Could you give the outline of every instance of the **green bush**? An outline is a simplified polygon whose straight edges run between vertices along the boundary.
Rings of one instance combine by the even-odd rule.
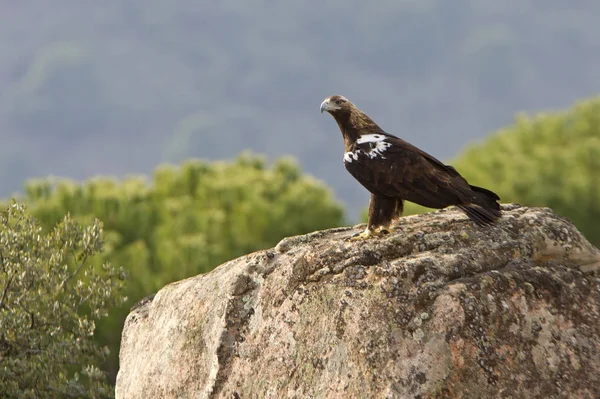
[[[455,161],[450,163],[472,184],[488,188],[499,194],[503,203],[514,202],[529,206],[545,206],[570,219],[593,244],[600,247],[600,98],[579,102],[570,110],[553,113],[541,113],[531,117],[519,114],[514,125],[500,130],[483,143],[471,146]],[[409,203],[406,214],[421,212],[426,209]]]
[[[87,223],[97,217],[103,221],[106,234],[106,244],[102,260],[125,266],[131,277],[127,287],[128,302],[99,325],[98,343],[109,346],[111,353],[106,367],[114,378],[118,369],[118,352],[122,325],[131,305],[145,296],[155,292],[168,283],[211,270],[216,266],[228,260],[257,250],[273,246],[283,237],[336,226],[343,224],[343,210],[324,185],[302,174],[298,166],[293,161],[282,159],[269,168],[261,157],[244,154],[233,162],[216,162],[190,161],[180,167],[162,166],[156,169],[151,183],[141,177],[130,177],[121,182],[106,178],[96,178],[80,184],[65,180],[29,182],[26,186],[26,201],[30,204],[32,211],[44,226],[52,226],[65,212],[70,212],[74,219]]]
[[[89,260],[102,250],[102,225],[96,220],[88,227],[81,227],[68,216],[50,232],[44,233],[35,220],[26,213],[23,206],[13,202],[0,213],[0,390],[2,398],[85,397],[113,397],[113,389],[107,382],[107,375],[98,368],[106,358],[107,351],[94,341],[95,321],[107,316],[107,311],[123,302],[120,292],[123,287],[124,272],[107,264],[93,268]]]

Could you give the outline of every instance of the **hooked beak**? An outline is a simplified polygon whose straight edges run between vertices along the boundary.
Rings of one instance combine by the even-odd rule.
[[[323,113],[324,111],[328,111],[329,107],[329,99],[325,99],[321,104],[320,108],[320,112]]]

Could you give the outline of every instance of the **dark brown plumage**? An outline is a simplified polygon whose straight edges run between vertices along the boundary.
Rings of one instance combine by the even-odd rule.
[[[447,165],[407,142],[384,131],[378,125],[343,96],[336,95],[327,98],[321,105],[321,112],[326,111],[332,115],[340,128],[345,143],[344,166],[371,194],[367,229],[362,235],[366,237],[388,227],[393,219],[401,216],[403,208],[403,199],[430,208],[444,208],[454,204],[478,225],[487,225],[495,222],[501,215],[498,196],[489,190],[471,185],[451,166]]]

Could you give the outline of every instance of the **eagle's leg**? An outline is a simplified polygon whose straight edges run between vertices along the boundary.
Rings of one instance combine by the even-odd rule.
[[[393,218],[391,219],[395,220],[399,219],[402,215],[403,214],[404,202],[402,199],[396,199],[396,203],[394,211]],[[395,226],[391,226],[388,228],[393,231],[399,228],[400,227]]]
[[[389,233],[387,229],[391,223],[392,219],[398,214],[398,208],[402,213],[402,201],[392,198],[375,194],[371,194],[369,209],[369,217],[365,231],[352,237],[354,240],[366,239],[375,236],[380,236]]]

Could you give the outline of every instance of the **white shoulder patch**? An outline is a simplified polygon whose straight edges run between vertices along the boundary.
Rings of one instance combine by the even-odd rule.
[[[371,159],[378,157],[382,159],[387,159],[383,154],[392,144],[386,141],[387,136],[380,134],[368,134],[366,135],[361,135],[356,141],[357,145],[369,143],[369,150],[361,149],[357,149],[353,152],[346,152],[344,155],[344,162],[351,163],[358,160],[359,156],[365,155]]]
[[[354,160],[355,162],[358,158],[358,154],[353,152],[346,152],[344,155],[344,162],[346,162],[350,163]]]
[[[360,144],[371,142],[379,142],[385,140],[386,137],[384,135],[376,134],[368,134],[366,135],[362,135],[358,138],[356,142]]]
[[[379,134],[370,134],[366,135],[362,135],[356,140],[357,144],[370,143],[370,151],[364,153],[372,159],[379,157],[385,159],[384,153],[388,147],[392,146],[392,144],[386,141],[386,136]]]

